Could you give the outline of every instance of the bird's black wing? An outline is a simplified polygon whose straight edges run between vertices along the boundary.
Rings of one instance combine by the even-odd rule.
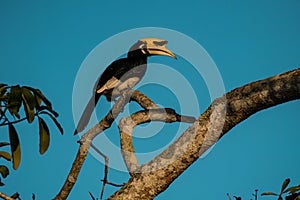
[[[119,80],[123,80],[132,77],[136,76],[140,76],[140,79],[144,74],[146,69],[145,63],[146,65],[146,59],[142,58],[122,58],[120,59],[115,61],[108,66],[102,74],[98,80],[94,88],[95,92],[101,88],[113,77]]]
[[[74,131],[74,135],[84,130],[84,129],[87,125],[90,119],[92,113],[98,101],[102,94],[97,93],[96,91],[104,86],[108,81],[114,77],[115,78],[119,80],[122,80],[128,78],[137,76],[140,78],[144,75],[146,68],[146,59],[128,58],[124,58],[117,60],[112,63],[107,67],[98,80],[94,88],[93,95],[89,101],[78,123],[76,130]]]
[[[74,132],[74,136],[75,135],[78,133],[79,133],[84,130],[88,123],[90,119],[94,109],[101,95],[102,94],[99,94],[95,93],[90,99],[83,112],[76,128]]]

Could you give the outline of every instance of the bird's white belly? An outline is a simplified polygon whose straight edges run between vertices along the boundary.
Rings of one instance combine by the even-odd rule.
[[[122,81],[114,77],[113,77],[105,83],[101,88],[96,91],[96,92],[100,94],[102,93],[106,94],[106,92],[109,92],[109,99],[107,95],[108,102],[112,100],[110,99],[114,99],[121,95],[125,90],[130,89],[136,85],[140,80],[140,78],[138,77],[133,77],[129,78],[124,81]]]
[[[131,77],[133,78],[130,78],[126,80],[123,82],[119,81],[119,84],[114,88],[114,92],[115,90],[118,91],[120,93],[125,90],[132,88],[140,81],[140,78],[136,77]]]

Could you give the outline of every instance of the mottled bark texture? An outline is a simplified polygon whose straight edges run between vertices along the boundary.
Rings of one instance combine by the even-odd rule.
[[[58,193],[54,199],[57,200],[66,200],[71,191],[78,177],[79,173],[86,158],[88,154],[88,151],[92,143],[92,140],[106,129],[110,127],[116,117],[122,112],[124,107],[128,102],[129,101],[131,96],[134,91],[130,91],[125,95],[120,97],[106,116],[97,124],[84,134],[83,135],[79,141],[80,146],[79,147],[76,157],[72,165],[71,169],[65,182],[59,193]]]
[[[80,171],[88,153],[88,151],[92,144],[92,140],[106,129],[109,128],[115,119],[123,110],[125,105],[130,101],[135,101],[140,104],[142,108],[149,109],[155,109],[159,108],[153,101],[143,94],[141,92],[133,90],[129,90],[121,96],[108,113],[101,121],[85,133],[81,138],[78,143],[80,144],[77,154],[70,171],[65,181],[63,186],[59,192],[54,199],[57,200],[63,200],[67,198],[71,191],[78,177]]]
[[[121,119],[119,125],[120,132],[120,136],[121,150],[124,161],[131,176],[141,173],[140,171],[140,167],[136,158],[134,149],[132,141],[132,132],[135,126],[152,121],[160,121],[168,123],[177,122],[181,122],[192,123],[196,121],[196,118],[187,116],[182,116],[176,113],[176,111],[170,108],[158,108],[154,109],[139,111],[133,114],[128,117]]]
[[[194,162],[210,147],[233,127],[253,114],[261,110],[283,103],[300,98],[300,69],[297,69],[262,80],[251,83],[231,91],[226,94],[222,97],[215,100],[211,105],[198,119],[194,124],[190,127],[171,145],[163,152],[148,163],[134,170],[140,173],[134,173],[126,184],[108,199],[152,199],[167,188],[174,180]],[[135,160],[132,164],[135,165]]]
[[[233,127],[253,114],[259,111],[282,103],[300,98],[300,69],[296,69],[267,79],[251,83],[236,89],[215,100],[207,110],[172,144],[163,152],[145,165],[139,166],[137,161],[125,158],[126,163],[130,171],[131,177],[127,183],[118,191],[108,199],[152,199],[167,188],[174,180],[206,151],[211,146]],[[150,121],[149,117],[156,118],[152,115],[148,113],[150,109],[159,109],[150,99],[137,91],[130,91],[126,96],[122,96],[116,103],[106,117],[81,137],[79,149],[75,160],[63,187],[55,199],[60,200],[66,199],[75,183],[84,161],[86,157],[93,138],[110,126],[117,115],[121,112],[131,96],[132,100],[136,101],[146,110],[132,115],[131,118],[140,115],[145,115],[145,122]],[[135,123],[144,123],[136,118],[133,123],[120,129],[129,137],[125,140],[131,140],[130,132]],[[121,147],[128,150],[129,152],[134,153],[132,143],[127,147]],[[168,116],[171,118],[177,113],[174,113]],[[127,119],[122,119],[121,125]],[[129,130],[125,129],[129,126]]]

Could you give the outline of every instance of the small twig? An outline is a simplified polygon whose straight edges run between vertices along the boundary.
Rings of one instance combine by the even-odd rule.
[[[255,198],[255,200],[257,200],[258,197],[257,192],[258,194],[258,189],[255,189],[255,193],[253,194],[252,194]]]
[[[3,117],[7,118],[5,114],[6,110],[7,112],[7,107],[5,107],[5,108],[2,112],[2,109],[0,109],[1,117],[0,116],[0,121],[1,121]]]
[[[104,199],[103,198],[103,196],[106,184],[107,184],[117,187],[122,187],[124,184],[125,183],[121,184],[116,184],[109,181],[108,180],[109,161],[109,157],[107,156],[103,153],[92,143],[91,142],[91,147],[101,156],[104,158],[105,162],[104,178],[100,181],[103,182],[100,196],[100,200]]]
[[[108,167],[109,169],[108,164],[109,160],[108,156],[107,156],[103,153],[92,143],[91,142],[91,147],[101,156],[104,158],[105,162],[104,176],[103,181],[101,192],[100,196],[100,200],[102,200],[104,192],[105,186],[107,182],[108,172]]]
[[[106,179],[106,184],[107,184],[117,187],[121,187],[125,185],[125,183],[121,184],[119,184],[113,183],[107,180]],[[105,180],[100,180],[103,181]]]
[[[28,119],[28,117],[24,117],[20,119],[13,121],[8,121],[8,120],[6,116],[5,117],[7,120],[4,121],[4,123],[0,124],[0,126],[5,126],[10,124],[14,124],[24,121]],[[39,112],[38,112],[34,114],[34,116],[38,116],[39,114]]]
[[[22,118],[11,122],[10,122],[6,120],[4,123],[0,124],[0,126],[6,126],[6,125],[18,123],[23,121],[27,119],[27,117]]]
[[[133,91],[128,91],[126,94],[121,96],[116,102],[113,106],[112,108],[102,120],[97,124],[85,133],[82,136],[79,142],[80,144],[77,154],[72,166],[63,186],[59,192],[54,199],[55,200],[66,200],[71,191],[78,177],[80,171],[88,153],[89,148],[91,145],[93,139],[98,135],[111,126],[111,125],[117,116],[123,111],[124,107],[129,101]]]
[[[93,199],[91,200],[96,200],[92,193],[90,192],[89,191],[90,197]]]

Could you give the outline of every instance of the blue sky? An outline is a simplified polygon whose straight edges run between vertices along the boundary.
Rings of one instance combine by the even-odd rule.
[[[18,190],[23,199],[29,199],[33,192],[40,199],[49,199],[54,197],[62,185],[76,154],[78,137],[72,135],[74,128],[72,104],[74,82],[81,65],[90,52],[102,42],[118,33],[131,29],[143,27],[159,27],[171,29],[185,34],[201,44],[216,64],[224,82],[225,90],[229,91],[250,82],[261,79],[299,67],[300,59],[299,51],[300,41],[300,1],[280,1],[182,1],[162,1],[104,1],[90,1],[86,4],[81,1],[0,1],[0,41],[1,83],[27,85],[39,88],[52,100],[54,107],[60,114],[59,120],[64,127],[65,135],[61,136],[55,127],[51,127],[51,144],[47,153],[41,157],[38,153],[38,136],[37,123],[29,126],[25,123],[16,126],[20,134],[22,153],[22,163],[17,171],[11,170],[10,176],[4,180],[7,185],[0,190],[10,195]],[[156,199],[227,199],[226,192],[249,199],[256,188],[262,191],[279,191],[281,183],[285,178],[290,177],[294,185],[300,183],[298,152],[299,130],[299,117],[300,101],[294,101],[257,113],[231,130],[229,134],[222,138],[206,157],[197,161],[185,172],[163,193]],[[69,199],[89,199],[88,191],[98,195],[103,174],[103,165],[90,154]],[[195,77],[193,71],[188,71],[190,65],[181,57],[176,61],[169,58],[153,58],[149,61],[168,65],[185,75],[197,92],[200,110],[186,114],[200,114],[211,102],[208,92],[201,77]],[[137,137],[135,140],[138,151],[147,152],[163,147],[175,137],[166,134],[178,129],[179,124],[168,124],[155,136],[144,139]],[[176,94],[164,87],[146,85],[139,88],[161,105],[180,109],[178,101],[170,100]],[[125,182],[129,178],[126,173],[111,169],[109,177],[112,182]],[[111,130],[104,133],[118,146],[119,137],[115,123]],[[104,99],[100,102],[101,108],[96,110],[98,115],[103,115],[108,111],[109,105]],[[162,125],[152,124],[139,129],[148,131]],[[106,197],[117,189],[108,186],[105,192]],[[83,96],[79,99],[84,104],[90,96]],[[109,52],[105,55],[99,55],[99,59],[109,57]],[[99,74],[103,71],[106,66],[99,66]],[[7,134],[6,129],[1,128],[2,136]],[[121,45],[113,48],[130,48]],[[136,105],[130,105],[132,110],[137,109]],[[179,88],[180,82],[174,82]],[[91,93],[93,85],[87,93]],[[150,74],[147,79],[152,79]]]

